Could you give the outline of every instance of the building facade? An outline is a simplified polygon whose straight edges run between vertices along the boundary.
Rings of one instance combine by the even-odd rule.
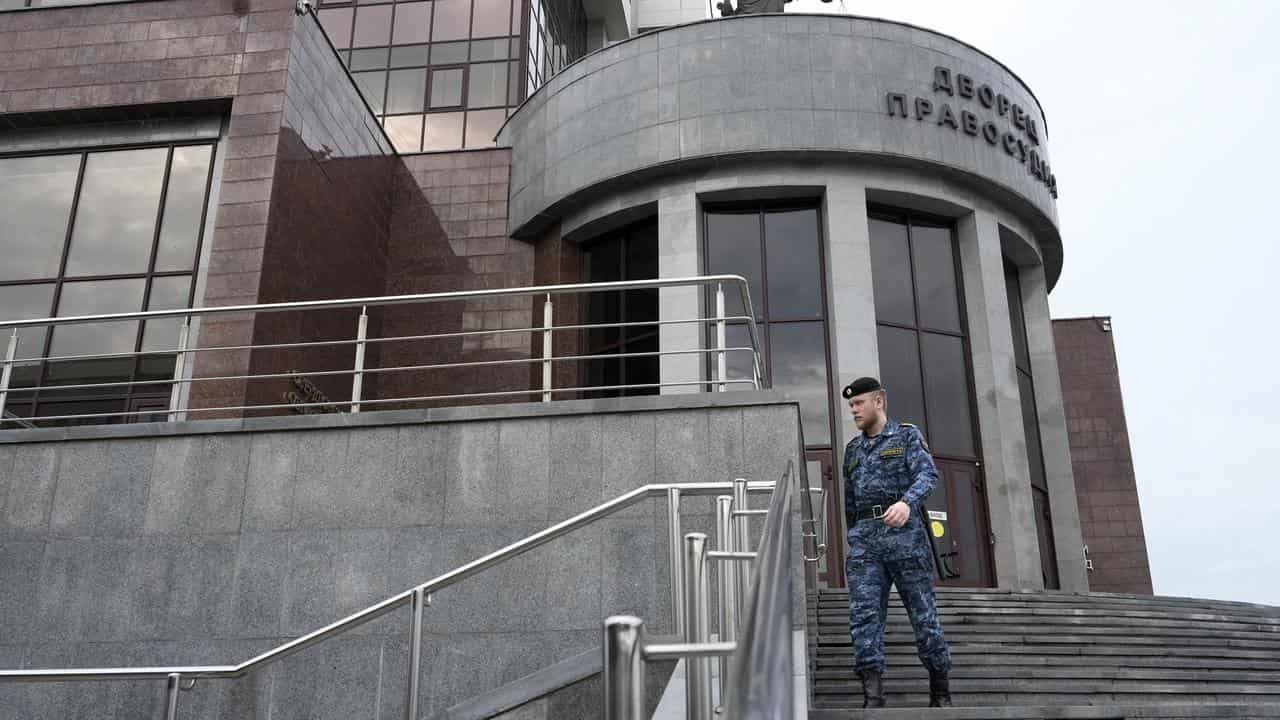
[[[2,251],[0,314],[4,319],[730,273],[746,277],[767,381],[800,406],[807,470],[828,489],[829,548],[842,548],[840,457],[854,430],[838,389],[855,376],[878,373],[888,388],[891,414],[923,428],[943,479],[928,506],[944,527],[936,542],[944,584],[1089,590],[1082,531],[1111,516],[1081,501],[1080,464],[1071,382],[1047,307],[1063,261],[1046,117],[1031,90],[1001,62],[948,35],[893,22],[849,16],[746,16],[662,27],[696,10],[650,4],[485,0],[299,5],[283,0],[152,0],[65,7],[20,7],[0,14],[0,158]],[[178,331],[176,322],[150,321],[20,332],[13,387],[7,410],[32,425],[73,423],[85,413],[128,419],[163,418],[175,357],[161,352]],[[556,386],[660,385],[674,393],[715,379],[703,357],[647,354],[713,343],[698,327],[657,323],[709,313],[712,298],[685,287],[633,291],[571,309],[557,322],[626,322],[626,330],[557,337],[555,354],[602,358],[558,366]],[[278,403],[288,381],[252,382],[240,376],[334,371],[348,361],[344,350],[251,349],[247,346],[338,337],[357,322],[353,311],[283,320],[240,315],[192,327],[195,347],[244,346],[240,351],[199,354],[190,369],[190,408],[223,408],[200,417],[270,414],[250,407]],[[450,303],[431,312],[386,307],[368,317],[372,333],[523,328],[542,318],[542,302],[513,298]],[[368,398],[401,398],[463,392],[534,392],[534,369],[379,375],[364,386]],[[371,362],[399,365],[542,357],[540,338],[514,334],[409,348],[371,347]],[[729,346],[748,344],[745,304],[730,298]],[[316,392],[340,400],[350,387],[318,374]],[[841,558],[832,553],[823,580],[843,584]],[[86,361],[74,356],[113,351],[152,356]],[[731,356],[731,378],[750,377],[750,364]],[[58,388],[108,382],[111,392]]]

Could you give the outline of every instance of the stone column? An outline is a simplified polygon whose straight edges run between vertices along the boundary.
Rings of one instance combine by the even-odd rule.
[[[658,240],[658,273],[660,278],[691,277],[701,274],[698,235],[698,204],[692,186],[680,186],[658,200],[659,235]],[[659,293],[659,318],[663,321],[701,317],[702,296],[698,288],[692,287],[662,288]],[[704,362],[698,355],[676,355],[661,357],[660,373],[661,383],[698,381],[702,379]],[[659,332],[659,347],[662,352],[700,348],[703,341],[702,330],[695,324],[661,325]],[[673,394],[699,392],[698,385],[664,388],[662,394]]]
[[[983,469],[991,526],[994,537],[993,555],[997,585],[1002,588],[1043,589],[1043,579],[1033,505],[1008,304],[1004,280],[1002,255],[998,222],[992,214],[979,209],[959,220],[958,231],[974,377],[974,386],[982,444]]]
[[[1047,481],[1057,563],[1062,590],[1084,592],[1089,589],[1082,551],[1083,542],[1059,369],[1047,296],[1047,285],[1042,264],[1020,269],[1020,281],[1035,392],[1035,398]]]

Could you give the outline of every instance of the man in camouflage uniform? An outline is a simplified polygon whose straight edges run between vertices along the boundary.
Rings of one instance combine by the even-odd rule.
[[[847,445],[842,466],[846,489],[845,508],[848,533],[846,572],[850,601],[850,629],[856,668],[864,689],[864,707],[884,707],[882,677],[885,667],[884,637],[890,584],[895,585],[913,626],[919,657],[930,674],[930,708],[951,706],[947,674],[951,665],[949,649],[937,616],[933,584],[934,562],[922,504],[937,484],[937,471],[920,431],[915,426],[890,420],[885,413],[886,394],[878,379],[863,377],[846,386],[843,392],[861,434]]]

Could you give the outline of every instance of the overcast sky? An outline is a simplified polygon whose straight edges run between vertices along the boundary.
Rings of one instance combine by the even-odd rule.
[[[1275,448],[1280,444],[1280,347],[1276,297],[1280,284],[1280,157],[1276,137],[1280,123],[1280,2],[1135,2],[1042,2],[926,0],[794,1],[787,11],[843,12],[905,21],[956,36],[997,57],[1030,85],[1047,114],[1049,158],[1060,185],[1059,211],[1065,258],[1063,276],[1050,297],[1054,317],[1113,316],[1114,335],[1156,593],[1280,604],[1280,495]]]

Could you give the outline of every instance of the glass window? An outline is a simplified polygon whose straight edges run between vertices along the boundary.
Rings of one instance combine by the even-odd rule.
[[[910,253],[906,224],[871,218],[869,222],[874,295],[877,320],[915,326],[915,316],[911,272]]]
[[[473,38],[479,38],[510,35],[511,0],[474,0],[471,34]]]
[[[430,45],[409,45],[411,46],[391,47],[390,64],[393,67],[416,66],[424,66],[428,64],[429,58]]]
[[[468,61],[468,43],[464,42],[433,43],[431,54],[431,64],[438,65],[460,64]]]
[[[212,150],[210,145],[176,147],[173,153],[155,266],[156,271],[190,270],[194,266],[204,210]]]
[[[393,144],[398,152],[419,152],[421,143],[423,122],[423,115],[402,115],[385,117],[384,125]]]
[[[69,282],[63,284],[58,304],[57,316],[61,317],[141,311],[145,279],[120,279],[116,280]],[[136,346],[138,321],[118,321],[56,327],[53,331],[51,354],[57,356],[132,352]]]
[[[336,9],[322,9],[317,13],[322,26],[334,47],[341,50],[350,47],[354,12],[354,8],[340,8]]]
[[[358,8],[355,17],[355,21],[352,46],[357,47],[380,46],[389,45],[391,36],[392,6],[384,6],[370,7],[362,6]]]
[[[924,375],[926,406],[931,431],[928,437],[934,451],[943,455],[974,456],[975,452],[967,367],[965,359],[963,338],[923,331],[920,336]]]
[[[765,251],[769,289],[769,313],[772,320],[788,318],[821,318],[823,314],[822,274],[819,259],[818,215],[816,209],[767,212],[764,216],[765,228]]]
[[[1031,370],[1029,355],[1029,351],[1021,293],[1018,267],[1006,261],[1005,266],[1005,274],[1007,297],[1012,330],[1015,358],[1017,368],[1029,374]]]
[[[826,360],[826,344],[822,321],[797,323],[772,323],[769,327],[770,368],[773,388],[786,391],[799,401],[806,444],[828,444],[830,435],[829,419],[829,399]]]
[[[1039,427],[1038,416],[1036,411],[1034,386],[1030,375],[1019,371],[1018,377],[1025,438],[1032,485],[1047,490],[1047,485]]]
[[[353,71],[381,69],[387,67],[388,48],[377,48],[359,49],[351,51],[348,68]]]
[[[431,38],[433,42],[467,39],[469,35],[469,27],[471,4],[470,0],[435,0],[435,14]]]
[[[914,331],[880,324],[877,329],[877,334],[880,370],[880,379],[887,392],[889,415],[896,420],[914,423],[929,437],[924,410],[924,399],[917,337]]]
[[[915,269],[915,278],[918,297],[919,323],[922,328],[961,332],[959,300],[956,278],[956,265],[953,253],[953,237],[950,229],[911,224],[911,246]]]
[[[423,69],[390,70],[387,89],[386,108],[386,113],[402,113],[423,112],[424,106],[427,70]]]
[[[384,110],[384,101],[387,72],[376,72],[354,73],[353,75],[358,87],[375,114],[382,114]]]
[[[134,150],[90,153],[87,158],[81,192],[73,228],[66,273],[71,276],[102,274],[144,273],[148,270],[168,150],[163,147]]]
[[[395,16],[392,43],[396,45],[427,43],[430,39],[430,28],[432,12],[432,2],[414,2],[412,3],[400,3],[395,6]]]
[[[747,279],[752,303],[757,318],[764,318],[764,296],[762,287],[761,246],[759,212],[709,212],[705,213],[706,229],[707,264],[709,274],[737,274]],[[732,315],[744,315],[745,311],[738,290],[726,291],[726,313]]]
[[[462,105],[462,94],[464,70],[460,68],[450,68],[452,69],[433,70],[431,74],[431,85],[430,108],[456,107]]]
[[[513,62],[509,64],[508,84],[508,105],[515,106],[520,103],[520,75],[518,62]]]
[[[507,38],[493,40],[480,40],[471,42],[470,61],[505,60],[509,57],[509,42]]]
[[[154,277],[146,310],[164,310],[186,308],[190,306],[191,277],[183,276]],[[174,350],[178,344],[182,319],[176,317],[148,321],[144,322],[142,350]]]
[[[460,148],[462,143],[463,118],[464,114],[460,112],[454,113],[434,113],[426,116],[423,146],[423,151],[447,150]]]
[[[0,159],[0,203],[4,204],[0,217],[0,267],[0,280],[51,278],[58,275],[66,238],[66,232],[81,162],[80,154]]]
[[[466,122],[466,139],[465,146],[469,148],[476,147],[486,147],[495,145],[495,135],[505,120],[506,116],[505,108],[494,110],[471,111],[467,113]]]
[[[503,106],[505,102],[507,80],[506,75],[508,63],[484,63],[471,65],[468,70],[468,85],[467,106],[473,108],[481,108],[499,106]]]
[[[51,283],[27,285],[0,285],[0,320],[9,321],[46,318],[52,315],[52,304],[55,285]],[[16,358],[37,357],[43,353],[46,329],[42,327],[20,329]],[[0,357],[6,352],[11,335],[7,332],[0,335]]]

